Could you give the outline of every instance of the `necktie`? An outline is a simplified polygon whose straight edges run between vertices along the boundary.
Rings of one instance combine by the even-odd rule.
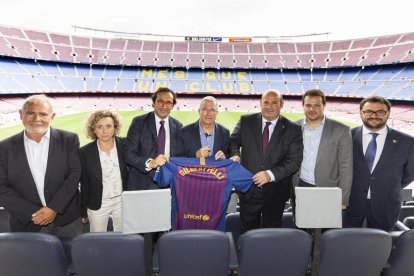
[[[375,158],[377,147],[376,139],[378,135],[378,133],[370,133],[372,136],[372,138],[368,145],[367,149],[365,153],[365,158],[367,162],[368,167],[370,172],[372,171],[372,169]]]
[[[157,141],[158,149],[158,154],[164,154],[165,152],[165,139],[166,137],[164,125],[165,121],[161,120],[160,123],[160,127],[158,133]]]
[[[266,156],[264,155],[267,153],[269,141],[269,127],[271,124],[271,122],[266,122],[265,128],[264,128],[262,136],[262,156]]]

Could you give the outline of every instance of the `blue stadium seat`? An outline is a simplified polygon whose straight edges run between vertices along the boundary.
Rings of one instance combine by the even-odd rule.
[[[414,216],[409,216],[411,217],[406,217],[403,222],[405,226],[406,225],[408,228],[413,229],[414,229]]]
[[[390,256],[388,261],[389,263],[384,273],[384,276],[393,276],[414,275],[414,264],[413,257],[412,253],[414,252],[414,229],[403,232],[399,238],[397,243],[393,249]]]
[[[166,233],[158,240],[158,255],[160,276],[191,276],[195,275],[200,276],[227,276],[229,268],[230,248],[229,239],[227,235],[221,231],[209,230],[179,230]]]
[[[410,205],[404,205],[400,207],[402,208],[401,209],[399,217],[399,221],[403,222],[406,217],[409,217],[414,216],[414,206]]]
[[[59,239],[55,236],[42,233],[2,233],[0,236],[0,259],[1,275],[16,276],[30,275],[39,276],[44,275],[63,276],[67,275],[67,269],[69,264]]]
[[[292,212],[284,212],[282,216],[282,228],[296,228],[296,226],[293,219],[293,215]]]
[[[240,236],[238,245],[239,249],[239,263],[238,276],[258,276],[275,275],[304,276],[310,257],[312,242],[311,236],[302,230],[292,229],[284,229],[267,228],[251,230]]]
[[[378,276],[386,265],[392,246],[392,240],[390,235],[384,231],[376,229],[371,229],[349,228],[347,229],[332,229],[322,234],[320,245],[320,259],[319,276],[348,276],[353,275],[374,276]]]
[[[236,244],[237,245],[240,234],[240,213],[239,212],[235,213],[227,214],[225,220],[225,232],[229,232],[232,234],[233,238],[233,239]]]
[[[77,275],[94,276],[110,275],[135,276],[145,275],[144,244],[144,240],[142,236],[138,235],[124,235],[118,232],[107,232],[103,233],[85,233],[73,239],[71,248],[73,264]]]

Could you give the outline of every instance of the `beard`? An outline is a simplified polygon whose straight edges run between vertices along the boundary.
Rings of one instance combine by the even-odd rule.
[[[369,129],[374,130],[379,130],[383,128],[386,124],[387,120],[387,118],[371,118],[363,120],[363,124]]]

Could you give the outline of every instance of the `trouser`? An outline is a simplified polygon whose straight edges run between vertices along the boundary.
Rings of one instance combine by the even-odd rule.
[[[80,218],[79,218],[74,221],[66,225],[62,226],[58,226],[53,223],[50,224],[41,228],[40,232],[54,235],[58,237],[62,237],[73,238],[81,234],[82,228],[82,223]]]
[[[93,210],[89,209],[87,211],[90,224],[90,232],[106,232],[110,214],[112,217],[114,231],[122,231],[122,196],[118,196],[110,199],[102,199],[101,208],[97,210]]]

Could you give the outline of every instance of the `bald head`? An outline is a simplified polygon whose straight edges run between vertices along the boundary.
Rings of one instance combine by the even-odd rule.
[[[261,113],[264,119],[268,121],[272,121],[279,117],[280,113],[281,108],[282,110],[283,104],[283,99],[281,93],[275,90],[269,90],[263,93],[260,104],[261,109]]]

